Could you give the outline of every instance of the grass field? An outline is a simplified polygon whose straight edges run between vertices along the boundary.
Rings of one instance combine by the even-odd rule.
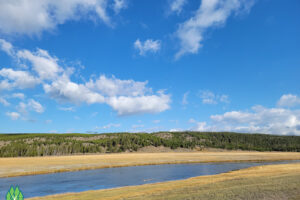
[[[285,200],[300,200],[300,163],[296,164],[287,164],[262,166],[254,167],[217,175],[197,177],[178,181],[174,181],[136,186],[132,186],[120,188],[82,192],[80,193],[63,194],[36,198],[32,198],[31,200],[93,200],[97,199],[106,200],[128,199],[133,200],[156,200],[160,199],[169,200],[199,199],[212,200]]]
[[[174,152],[162,153],[128,153],[110,154],[90,155],[68,156],[37,157],[4,158],[0,158],[0,177],[10,177],[14,176],[38,174],[80,170],[115,167],[144,165],[161,164],[184,163],[217,162],[227,162],[250,161],[264,161],[287,160],[293,160],[300,159],[300,153],[294,152],[256,152],[234,151],[229,151],[225,152],[194,152],[184,153],[180,152],[178,153]]]

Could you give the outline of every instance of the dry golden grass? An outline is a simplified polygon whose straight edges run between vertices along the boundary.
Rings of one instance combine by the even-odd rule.
[[[67,156],[39,157],[6,158],[0,158],[0,177],[9,177],[14,176],[38,174],[71,171],[102,168],[117,167],[128,166],[147,165],[162,164],[185,163],[216,162],[226,162],[249,161],[263,161],[286,160],[293,160],[300,159],[300,153],[292,152],[256,152],[234,151],[230,151],[226,152],[192,152],[178,153],[174,152],[162,153],[129,153],[111,154],[89,155]]]
[[[29,199],[32,200],[100,200],[115,200],[122,199],[141,200],[168,199],[173,200],[194,199],[217,200],[273,200],[300,199],[300,163],[293,164],[271,165],[254,167],[217,175],[197,177],[183,180],[158,183],[136,186],[132,186],[113,189],[99,190],[77,193],[63,194]]]

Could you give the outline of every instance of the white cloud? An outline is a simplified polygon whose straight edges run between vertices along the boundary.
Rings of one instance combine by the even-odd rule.
[[[154,122],[156,124],[161,122],[161,120],[153,120],[153,124]]]
[[[187,93],[184,93],[182,101],[183,106],[184,105],[188,104],[188,98],[189,92],[185,92]]]
[[[13,98],[15,98],[24,99],[25,97],[26,96],[22,93],[14,93],[10,96]]]
[[[119,127],[122,125],[120,124],[115,124],[112,123],[105,125],[101,128],[105,129],[109,129],[114,127],[117,128],[115,127]]]
[[[192,124],[194,124],[194,127],[190,128],[194,131],[199,131],[201,132],[206,131],[210,131],[209,128],[211,127],[207,127],[207,123],[205,122],[199,122],[192,118],[187,121]]]
[[[12,44],[2,39],[0,39],[0,49],[10,55],[12,54],[13,48]]]
[[[223,95],[225,94],[219,96],[219,101],[223,103],[230,103],[229,96],[227,95]]]
[[[176,33],[177,38],[180,40],[180,49],[175,56],[176,60],[183,55],[189,53],[196,54],[202,46],[205,31],[210,28],[217,27],[224,25],[228,17],[234,13],[237,14],[248,12],[253,4],[255,0],[202,0],[199,8],[196,12],[195,15],[186,21],[179,25],[179,27]]]
[[[57,62],[58,59],[56,58],[51,57],[47,51],[40,49],[37,50],[37,51],[33,53],[27,50],[18,51],[17,56],[19,59],[23,59],[28,61],[32,64],[32,68],[39,76],[42,80],[47,79],[52,79],[56,78],[59,72],[62,72],[62,68],[60,68]]]
[[[43,113],[45,109],[44,108],[40,103],[32,99],[31,98],[28,102],[28,107],[34,111],[38,113]]]
[[[21,114],[26,115],[28,114],[27,108],[27,104],[23,102],[20,102],[16,107],[19,113],[23,113]]]
[[[108,25],[111,26],[111,20],[107,13],[106,9],[107,7],[107,0],[101,0],[103,1],[99,1],[99,5],[95,7],[95,10],[98,15],[103,22]]]
[[[170,129],[169,132],[180,132],[184,130],[180,128],[172,128],[174,129]]]
[[[10,84],[8,80],[1,80],[0,83],[0,91],[4,90],[8,90],[12,89],[12,85]]]
[[[106,76],[102,75],[96,80],[90,80],[86,85],[89,89],[93,90],[98,91],[103,94],[109,96],[125,95],[126,96],[136,96],[145,94],[147,92],[151,92],[151,89],[147,88],[146,87],[147,81],[143,82],[139,82],[131,80],[123,80],[117,79],[113,76],[112,78],[107,78]]]
[[[186,5],[187,0],[172,0],[170,6],[170,11],[172,12],[176,12],[178,14],[182,11],[182,7],[183,7],[185,3]]]
[[[127,8],[127,1],[125,0],[114,0],[113,9],[116,14],[118,14],[122,9]]]
[[[219,95],[217,95],[212,92],[208,90],[203,90],[199,92],[199,96],[202,100],[202,103],[205,104],[218,104],[219,102],[224,103],[228,103],[230,102],[229,99],[228,95],[223,95],[225,94]]]
[[[22,115],[26,115],[28,114],[28,110],[33,111],[39,113],[43,113],[45,109],[41,104],[33,99],[29,99],[27,103],[21,102],[18,104],[17,109],[19,112],[20,113],[24,114]]]
[[[289,134],[296,135],[300,135],[300,110],[292,110],[280,108],[267,108],[260,106],[256,106],[252,108],[252,112],[244,111],[237,111],[227,112],[222,115],[214,115],[210,118],[219,126],[223,126],[224,130],[230,130],[244,132],[252,132],[265,133],[285,135]]]
[[[40,83],[39,79],[33,76],[28,72],[26,71],[22,71],[14,70],[10,68],[2,68],[0,71],[0,76],[1,76],[5,79],[0,82],[0,90],[10,90],[14,88],[23,89],[28,88],[32,88],[39,83]]]
[[[62,102],[68,102],[77,104],[84,103],[90,104],[99,103],[105,103],[109,105],[121,115],[128,115],[144,113],[157,113],[169,109],[170,96],[160,91],[156,95],[152,94],[152,89],[146,87],[147,82],[136,82],[132,80],[121,80],[114,77],[112,78],[108,78],[102,75],[98,79],[87,82],[83,84],[79,84],[71,81],[67,75],[62,75],[61,77],[50,84],[44,84],[44,90],[50,97]]]
[[[216,98],[214,93],[210,91],[201,91],[200,94],[200,98],[202,99],[202,103],[205,104],[217,104]]]
[[[100,94],[92,91],[89,89],[83,84],[78,84],[74,82],[71,81],[67,75],[63,75],[58,79],[54,81],[50,84],[44,84],[43,86],[45,93],[49,95],[50,97],[58,100],[62,102],[69,102],[77,104],[84,103],[92,104],[95,103],[104,103],[105,101],[104,97]]]
[[[166,110],[170,108],[169,103],[170,105],[170,96],[165,94],[161,92],[160,92],[156,95],[149,95],[133,97],[124,96],[116,97],[112,97],[108,98],[107,102],[113,109],[117,111],[119,115],[128,115],[146,113],[158,113]]]
[[[60,107],[57,109],[64,111],[69,111],[74,112],[75,110],[75,108],[73,107]]]
[[[99,78],[90,78],[89,81],[83,81],[81,84],[71,80],[74,69],[63,67],[59,65],[59,59],[50,55],[46,50],[39,49],[35,52],[25,50],[13,51],[12,58],[17,60],[21,64],[29,64],[24,71],[19,71],[9,68],[4,68],[0,70],[0,74],[4,79],[0,81],[0,90],[6,90],[31,88],[38,84],[42,85],[45,93],[50,97],[60,102],[79,104],[83,103],[92,104],[96,103],[109,105],[121,115],[128,115],[142,113],[156,113],[169,109],[170,96],[161,91],[154,93],[151,88],[147,87],[147,81],[142,82],[131,80],[120,80],[113,76],[109,78],[104,75],[99,76]],[[27,104],[22,103],[18,108],[24,112],[26,112]],[[31,101],[30,107],[35,107],[36,112],[38,109],[38,105]]]
[[[196,126],[195,126],[194,130],[202,132],[205,131],[207,131],[208,128],[207,127],[206,122],[196,122]]]
[[[134,42],[134,48],[138,50],[140,55],[144,55],[148,52],[150,52],[155,53],[159,51],[161,47],[161,42],[158,40],[147,39],[147,40],[143,42],[138,39]]]
[[[16,120],[20,118],[20,114],[16,112],[6,112],[6,115],[10,117],[12,120]]]
[[[261,106],[253,106],[250,111],[235,111],[225,112],[224,114],[214,115],[211,116],[211,123],[207,125],[207,122],[198,122],[195,120],[190,120],[190,123],[194,123],[195,125],[191,130],[202,131],[230,131],[239,132],[258,133],[262,133],[282,135],[300,135],[300,110],[293,110],[281,108],[268,108]]]
[[[0,98],[0,103],[4,105],[5,106],[9,106],[10,104],[5,98],[1,97]]]
[[[78,84],[72,81],[65,75],[49,84],[44,84],[45,93],[49,95],[49,96],[62,102],[68,102],[77,104],[84,103],[90,104],[99,103],[105,103],[109,105],[121,115],[127,115],[145,113],[157,113],[169,109],[170,96],[160,91],[155,95],[153,94],[151,89],[145,87],[146,82],[135,82],[132,80],[120,80],[115,78],[109,79],[104,76],[102,76],[96,81],[91,80],[84,84]]]
[[[281,96],[280,100],[277,103],[278,106],[283,107],[292,107],[300,105],[300,97],[296,96],[298,95],[288,94],[284,94],[286,95]]]
[[[78,20],[82,18],[86,18],[89,19],[95,17],[101,19],[105,24],[111,25],[111,20],[107,13],[108,5],[111,1],[105,0],[41,0],[43,1],[35,0],[14,0],[6,1],[0,0],[0,32],[7,34],[11,34],[18,33],[16,34],[36,35],[48,30],[53,30],[59,25],[71,20]],[[117,10],[123,8],[120,2],[115,6]]]

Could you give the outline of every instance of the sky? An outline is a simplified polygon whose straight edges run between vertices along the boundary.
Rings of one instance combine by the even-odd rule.
[[[0,133],[75,133],[137,132],[176,131],[229,131],[247,133],[263,133],[281,135],[300,135],[300,2],[296,0],[283,1],[279,0],[97,0],[46,0],[42,1],[13,0],[0,2]]]

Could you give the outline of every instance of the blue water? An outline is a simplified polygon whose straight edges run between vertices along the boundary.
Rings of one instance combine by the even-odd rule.
[[[22,192],[25,198],[50,195],[69,192],[79,192],[84,191],[119,187],[167,181],[174,180],[184,179],[197,176],[210,175],[217,174],[249,167],[261,165],[274,164],[289,163],[294,161],[287,161],[283,162],[258,162],[230,163],[212,163],[190,164],[179,164],[159,165],[139,166],[90,170],[39,175],[26,176],[6,178],[0,178],[0,199],[5,196],[11,185],[15,186],[18,185]]]

